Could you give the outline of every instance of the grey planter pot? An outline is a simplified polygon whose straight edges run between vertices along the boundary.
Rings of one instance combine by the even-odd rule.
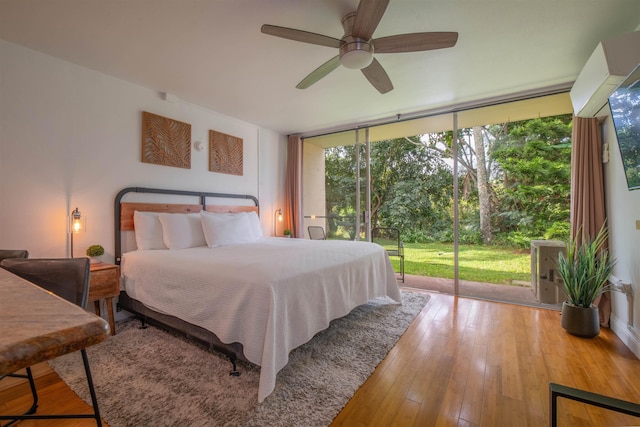
[[[561,325],[567,332],[573,335],[586,338],[592,338],[598,335],[600,331],[599,315],[597,306],[593,305],[589,308],[580,307],[564,302],[562,308]]]

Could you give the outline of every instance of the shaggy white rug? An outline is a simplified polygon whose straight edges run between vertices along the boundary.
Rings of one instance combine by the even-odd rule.
[[[140,321],[130,320],[117,325],[118,334],[87,350],[102,416],[111,427],[132,426],[325,426],[329,424],[382,360],[429,300],[428,294],[402,291],[403,305],[398,304],[387,298],[377,299],[355,309],[348,315],[331,323],[330,327],[316,335],[312,340],[291,352],[288,365],[278,373],[275,391],[260,405],[257,401],[259,366],[239,363],[240,377],[230,376],[231,364],[225,356],[207,349],[193,342],[150,326],[146,329],[139,329]],[[80,354],[74,353],[50,361],[50,365],[75,392],[86,401],[90,401]]]

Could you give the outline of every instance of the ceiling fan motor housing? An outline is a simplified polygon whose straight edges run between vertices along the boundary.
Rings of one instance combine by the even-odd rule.
[[[349,12],[342,19],[342,24],[344,31],[344,35],[341,41],[339,52],[340,62],[344,67],[352,69],[363,69],[370,65],[373,60],[373,44],[368,40],[352,36],[353,25],[356,17],[356,12]]]
[[[352,69],[360,69],[365,68],[370,65],[373,60],[373,56],[374,50],[373,46],[370,42],[351,36],[344,36],[339,50],[340,62],[344,67]]]

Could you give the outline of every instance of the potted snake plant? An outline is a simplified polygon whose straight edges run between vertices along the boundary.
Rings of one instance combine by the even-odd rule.
[[[583,234],[581,241],[576,236],[566,244],[566,254],[559,253],[557,270],[562,280],[567,298],[562,307],[562,327],[569,333],[577,336],[590,338],[599,335],[600,329],[598,307],[594,305],[594,301],[603,293],[612,289],[611,285],[607,283],[615,262],[610,256],[605,246],[608,236],[607,228],[604,224],[594,239]]]

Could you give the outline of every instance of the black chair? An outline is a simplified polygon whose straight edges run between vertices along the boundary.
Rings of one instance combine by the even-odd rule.
[[[9,258],[0,261],[0,267],[53,293],[86,310],[89,287],[90,263],[89,258],[32,259],[23,259]],[[86,350],[82,348],[81,353],[93,406],[94,414],[36,415],[37,403],[37,394],[29,368],[27,368],[28,375],[34,398],[34,404],[31,409],[22,415],[1,415],[0,419],[14,420],[2,427],[10,425],[19,420],[26,419],[88,418],[94,418],[98,426],[102,425],[95,391],[90,371]]]
[[[23,259],[28,258],[28,252],[27,250],[5,249],[0,249],[0,261],[1,261],[8,258],[21,258]]]
[[[326,240],[326,237],[325,232],[323,227],[319,226],[308,226],[308,233],[311,240]]]
[[[389,256],[398,257],[400,262],[400,277],[403,284],[405,280],[404,263],[404,247],[403,243],[400,239],[400,233],[399,229],[390,227],[378,227],[372,229],[372,242],[376,243],[385,248]]]

